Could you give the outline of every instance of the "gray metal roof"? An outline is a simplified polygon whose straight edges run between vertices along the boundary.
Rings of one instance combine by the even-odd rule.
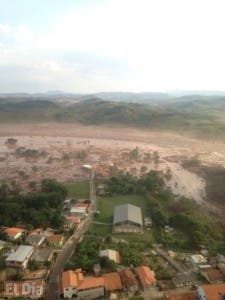
[[[114,225],[120,223],[127,221],[130,221],[137,224],[142,225],[143,225],[142,217],[141,208],[130,204],[123,204],[125,205],[120,205],[115,207],[114,214],[114,218],[113,223]]]
[[[16,251],[11,253],[7,258],[6,261],[12,261],[23,262],[28,255],[29,257],[29,254],[33,251],[33,247],[32,246],[28,246],[22,245],[18,247]]]

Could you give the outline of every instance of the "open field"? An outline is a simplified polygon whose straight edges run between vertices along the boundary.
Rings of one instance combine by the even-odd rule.
[[[89,199],[90,195],[89,186],[89,182],[87,181],[83,181],[79,182],[66,184],[66,186],[68,190],[68,197],[74,199]]]
[[[85,178],[89,178],[90,172],[82,168],[82,164],[91,164],[100,178],[105,178],[112,175],[112,166],[120,170],[129,171],[138,176],[141,172],[141,168],[145,166],[145,172],[152,169],[156,169],[165,172],[170,168],[172,176],[167,183],[172,189],[174,193],[183,195],[203,203],[206,195],[205,191],[206,183],[204,177],[194,173],[190,170],[185,169],[180,165],[184,158],[190,158],[197,155],[203,165],[213,166],[218,165],[225,167],[225,141],[220,141],[198,140],[175,134],[123,127],[83,126],[78,124],[58,123],[42,123],[40,124],[1,124],[0,131],[0,180],[10,181],[15,180],[22,185],[24,191],[29,190],[29,182],[34,181],[38,183],[44,178],[56,178],[60,181],[67,183],[73,183]],[[40,155],[33,157],[19,156],[16,149],[21,148],[38,150]],[[145,160],[146,153],[154,154],[152,153],[157,152],[159,159],[157,163],[152,160]],[[124,157],[137,147],[139,154],[137,159],[131,159]],[[17,141],[16,145],[12,146],[6,145],[6,140],[10,137],[14,137]]]

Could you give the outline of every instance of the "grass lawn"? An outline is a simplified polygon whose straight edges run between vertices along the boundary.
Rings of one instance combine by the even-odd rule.
[[[85,199],[89,199],[90,196],[89,191],[89,181],[81,181],[83,182],[78,182],[71,184],[66,184],[66,186],[68,190],[68,197],[75,199],[83,198]]]
[[[112,226],[110,226],[99,224],[91,224],[88,230],[87,235],[95,235],[103,237],[111,234],[112,232]]]

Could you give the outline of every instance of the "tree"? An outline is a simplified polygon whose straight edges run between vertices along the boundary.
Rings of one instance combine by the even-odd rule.
[[[134,149],[129,152],[129,159],[132,160],[138,160],[139,156],[139,151],[138,147],[134,147],[136,148]]]
[[[117,269],[117,264],[112,260],[111,260],[107,257],[101,257],[100,259],[100,263],[101,267],[107,269],[108,271],[115,272]]]
[[[58,195],[61,200],[64,200],[66,197],[68,193],[68,191],[66,187],[62,184],[58,183],[56,180],[52,179],[44,179],[42,182],[42,192],[46,192],[49,193],[54,192]]]

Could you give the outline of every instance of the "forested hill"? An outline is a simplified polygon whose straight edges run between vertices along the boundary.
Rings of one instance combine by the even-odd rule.
[[[216,138],[217,137],[225,136],[225,97],[219,96],[201,96],[197,95],[166,99],[159,101],[149,101],[149,104],[143,103],[134,103],[115,101],[105,101],[98,97],[89,97],[80,99],[70,98],[70,96],[63,101],[62,98],[46,97],[29,98],[26,94],[26,97],[16,97],[0,98],[0,122],[41,122],[46,121],[69,122],[79,122],[86,125],[95,124],[99,125],[104,124],[118,126],[122,125],[147,128],[155,130],[167,130],[179,132],[187,132],[199,136]]]

